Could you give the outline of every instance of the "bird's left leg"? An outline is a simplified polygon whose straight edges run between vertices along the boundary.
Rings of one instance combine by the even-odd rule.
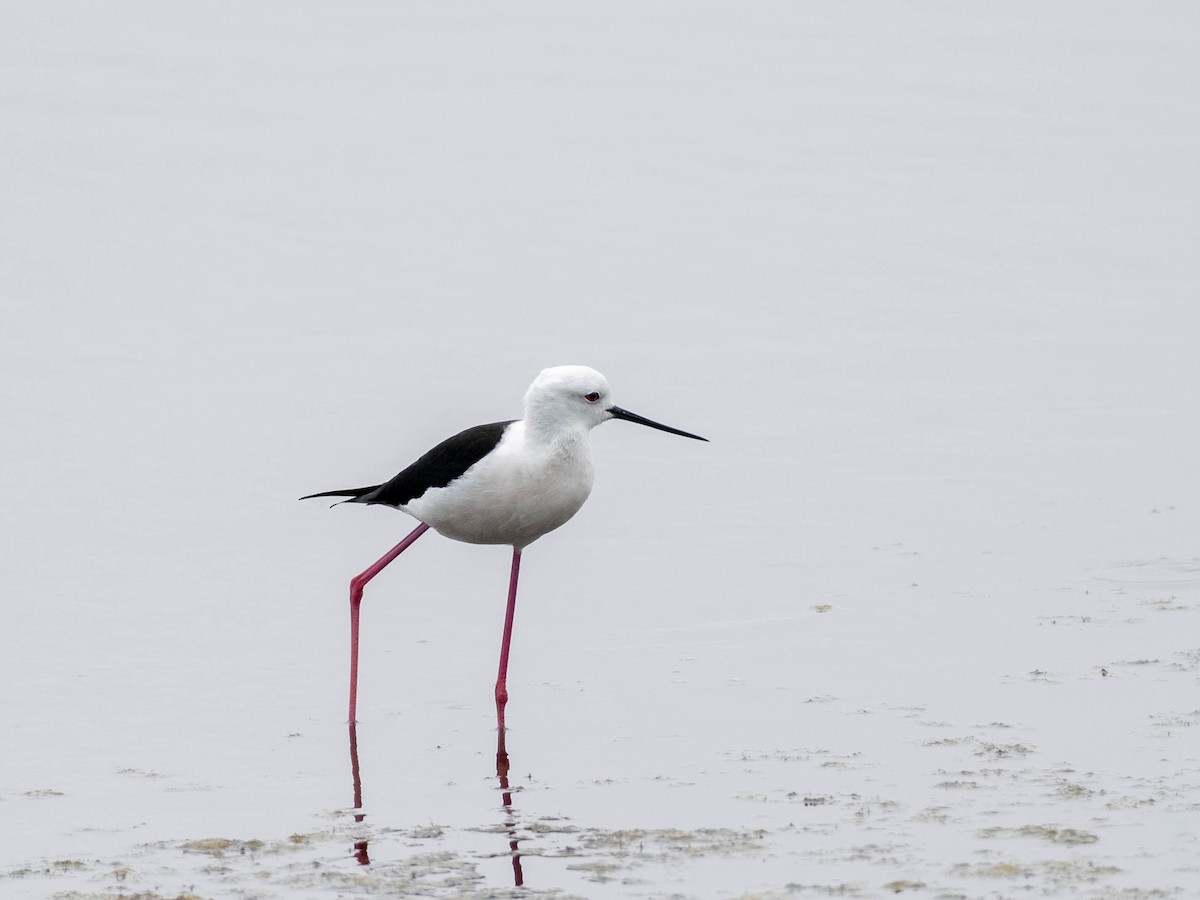
[[[508,596],[497,682],[495,688],[498,728],[502,736],[505,730],[505,708],[508,698],[506,683],[509,653],[515,608],[521,553],[520,549],[514,548],[513,554]]]

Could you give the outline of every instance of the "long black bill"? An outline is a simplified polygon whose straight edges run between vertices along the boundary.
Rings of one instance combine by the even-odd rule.
[[[608,411],[613,418],[628,421],[680,436],[703,441],[707,441],[709,439],[659,423],[658,423],[616,406],[611,406]]]

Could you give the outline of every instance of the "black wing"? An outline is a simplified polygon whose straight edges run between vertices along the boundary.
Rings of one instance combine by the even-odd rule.
[[[348,502],[402,506],[425,493],[429,489],[447,486],[495,448],[512,420],[471,427],[438,444],[385,484],[352,489],[333,490],[305,496],[299,499],[325,497],[346,497]]]

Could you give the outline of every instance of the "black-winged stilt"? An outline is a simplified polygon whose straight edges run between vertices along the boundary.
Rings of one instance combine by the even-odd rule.
[[[646,419],[612,404],[607,380],[597,371],[580,365],[543,369],[524,395],[524,418],[472,427],[442,442],[385,484],[322,492],[299,498],[346,497],[342,502],[389,505],[416,517],[420,524],[377,562],[350,581],[351,647],[349,722],[356,722],[359,615],[363,587],[430,527],[452,539],[471,543],[512,545],[513,555],[495,698],[499,731],[503,734],[507,698],[506,677],[521,554],[530,543],[567,522],[583,505],[590,493],[594,474],[587,434],[592,428],[613,417],[700,441],[705,438]]]

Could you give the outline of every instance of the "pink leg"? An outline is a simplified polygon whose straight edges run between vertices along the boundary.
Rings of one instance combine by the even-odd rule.
[[[352,726],[356,721],[356,703],[359,637],[359,613],[364,586],[389,564],[429,528],[427,524],[422,523],[410,533],[399,543],[369,568],[351,580],[350,587],[351,658],[350,669],[349,721]]]
[[[521,552],[514,547],[506,613],[499,666],[498,677],[495,688],[495,694],[499,732],[502,736],[505,730],[505,708],[508,698],[506,682],[510,644],[515,608]]]

